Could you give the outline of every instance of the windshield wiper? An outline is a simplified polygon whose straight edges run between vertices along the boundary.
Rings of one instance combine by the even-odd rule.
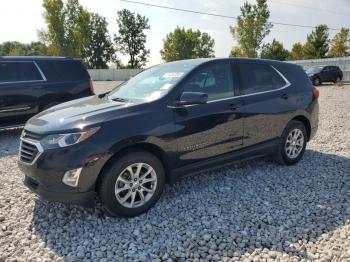
[[[98,94],[98,98],[102,98],[106,96],[106,95],[110,93],[110,90],[109,92],[101,93],[103,94]]]

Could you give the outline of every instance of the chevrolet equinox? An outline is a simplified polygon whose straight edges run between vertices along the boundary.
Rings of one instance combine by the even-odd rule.
[[[198,59],[173,62],[154,66],[142,72],[111,92],[64,103],[44,111],[28,120],[22,133],[19,154],[19,167],[24,172],[24,184],[44,199],[61,202],[93,206],[96,195],[109,215],[134,216],[149,210],[160,197],[166,183],[172,183],[182,176],[231,163],[236,160],[271,155],[281,164],[290,165],[297,163],[303,156],[307,142],[315,135],[318,124],[318,101],[319,91],[314,87],[301,67],[290,63],[265,60],[228,58],[230,59]]]

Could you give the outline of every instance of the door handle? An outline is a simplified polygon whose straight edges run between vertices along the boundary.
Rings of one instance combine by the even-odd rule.
[[[281,96],[282,98],[287,100],[289,97],[289,95],[288,94],[284,94]]]
[[[234,104],[230,104],[229,108],[231,109],[229,110],[236,111],[240,109],[240,105]]]

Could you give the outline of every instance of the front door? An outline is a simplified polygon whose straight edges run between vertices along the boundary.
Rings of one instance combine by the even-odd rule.
[[[175,122],[178,129],[176,138],[179,160],[179,166],[185,165],[217,156],[234,151],[242,147],[243,135],[243,120],[241,114],[242,103],[240,98],[234,96],[234,88],[231,69],[229,62],[219,62],[215,61],[199,69],[182,87],[182,92],[200,92],[208,94],[208,102],[204,104],[188,106],[180,109],[174,109],[175,118]]]

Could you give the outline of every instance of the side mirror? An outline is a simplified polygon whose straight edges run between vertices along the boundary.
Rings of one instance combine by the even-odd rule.
[[[209,96],[205,93],[195,92],[184,92],[181,96],[179,101],[175,102],[175,106],[178,107],[184,106],[187,105],[194,105],[203,104],[207,103],[208,97]]]

